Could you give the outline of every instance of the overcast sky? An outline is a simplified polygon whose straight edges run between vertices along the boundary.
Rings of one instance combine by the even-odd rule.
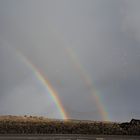
[[[95,89],[97,95],[101,97],[102,103],[112,121],[123,121],[129,120],[132,118],[140,118],[140,110],[139,106],[140,94],[140,13],[140,0],[54,0],[0,0],[0,114],[14,114],[21,115],[25,114],[42,115],[51,117],[60,118],[59,112],[58,111],[46,90],[37,79],[31,70],[21,59],[17,54],[16,48],[35,65],[49,80],[54,88],[56,89],[64,107],[71,118],[78,119],[86,119],[101,120],[102,118],[91,92],[91,89]],[[91,85],[88,87],[82,75],[82,69],[90,77]],[[75,65],[81,65],[81,71]],[[73,55],[76,56],[77,61],[74,60]],[[68,51],[69,49],[73,52]]]

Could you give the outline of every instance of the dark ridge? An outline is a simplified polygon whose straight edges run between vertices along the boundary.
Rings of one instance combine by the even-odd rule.
[[[120,126],[124,132],[124,134],[133,135],[140,135],[140,120],[133,119],[129,122],[121,123]]]

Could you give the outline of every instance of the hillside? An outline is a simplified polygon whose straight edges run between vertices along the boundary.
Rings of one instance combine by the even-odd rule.
[[[0,134],[96,134],[115,135],[140,135],[140,122],[137,120],[132,119],[130,123],[123,123],[103,122],[90,121],[70,120],[65,121],[61,120],[55,120],[42,117],[24,116],[0,116]]]

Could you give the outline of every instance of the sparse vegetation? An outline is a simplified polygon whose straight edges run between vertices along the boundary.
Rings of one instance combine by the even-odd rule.
[[[105,122],[85,121],[72,120],[66,121],[58,120],[54,120],[41,117],[27,116],[22,117],[10,116],[1,116],[0,119],[0,134],[96,134],[115,135],[140,135],[140,123],[139,123],[134,120],[129,123],[119,123]]]

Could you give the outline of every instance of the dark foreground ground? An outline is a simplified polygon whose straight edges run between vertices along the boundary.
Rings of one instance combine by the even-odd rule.
[[[0,135],[0,140],[140,140],[140,136],[110,136],[96,135],[90,136],[92,135]]]
[[[50,134],[54,135],[59,134],[70,134],[70,136],[77,135],[75,134],[93,135],[121,135],[117,137],[121,138],[120,137],[120,136],[125,135],[140,136],[140,121],[138,120],[133,119],[129,122],[120,123],[116,122],[102,122],[94,121],[74,120],[66,120],[68,121],[62,120],[55,120],[41,117],[25,116],[18,116],[20,117],[14,116],[0,116],[0,134],[6,135],[13,134],[19,135],[20,134],[26,136],[29,134],[43,135]],[[44,135],[43,138],[45,139]]]

